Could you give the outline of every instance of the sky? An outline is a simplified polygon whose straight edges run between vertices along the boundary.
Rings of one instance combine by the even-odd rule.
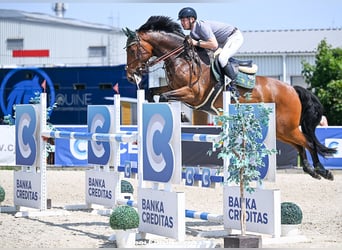
[[[95,23],[110,25],[121,28],[126,27],[133,29],[139,28],[151,15],[161,15],[168,16],[175,20],[180,9],[189,6],[193,7],[197,12],[199,20],[214,20],[229,23],[237,27],[242,30],[273,30],[296,29],[313,29],[342,28],[342,0],[233,0],[195,1],[185,2],[177,0],[173,1],[139,1],[135,0],[119,1],[110,0],[95,2],[96,1],[61,1],[67,4],[67,9],[64,16],[67,18],[72,18]],[[37,12],[55,15],[52,9],[53,1],[31,1],[27,0],[16,1],[0,0],[0,9],[14,9],[32,12]]]

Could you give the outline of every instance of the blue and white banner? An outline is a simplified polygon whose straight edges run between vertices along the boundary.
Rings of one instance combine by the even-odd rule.
[[[86,140],[73,139],[69,140],[56,138],[55,141],[55,165],[60,166],[88,166],[88,141]],[[132,168],[137,168],[137,164],[138,159],[137,155],[138,151],[138,147],[137,144],[131,143],[120,143],[120,166],[125,166],[126,163],[129,162]],[[55,126],[58,131],[82,132],[86,133],[88,130],[86,125],[79,126],[73,125],[75,126]],[[121,131],[137,131],[137,126],[121,126]]]
[[[114,128],[113,123],[115,123],[114,110],[114,106],[106,105],[89,105],[87,115],[88,133],[97,133],[110,134],[114,133]],[[88,163],[91,164],[107,165],[111,165],[114,156],[113,147],[113,142],[97,141],[92,140],[88,142]]]
[[[326,169],[342,169],[342,127],[340,126],[330,126],[328,127],[317,127],[316,130],[316,135],[319,141],[324,145],[330,148],[337,148],[337,153],[331,156],[325,158],[320,155],[319,154],[319,159],[320,161]],[[312,160],[311,155],[307,152],[308,159],[311,164],[312,164]]]
[[[120,143],[120,166],[126,166],[128,162],[131,168],[137,168],[138,166],[138,147],[137,143]],[[137,126],[121,126],[121,131],[126,131],[133,132],[137,131]]]
[[[63,139],[55,138],[55,165],[60,166],[88,166],[87,146],[88,144],[87,140],[73,139]],[[80,132],[87,132],[87,126],[56,126],[57,131]]]
[[[36,164],[37,158],[37,154],[40,142],[40,139],[38,135],[40,133],[39,128],[39,114],[37,106],[33,105],[16,105],[16,139],[15,143],[16,147],[16,165],[23,165],[32,166]]]
[[[143,157],[143,161],[142,165],[143,169],[143,181],[178,184],[181,182],[181,144],[180,109],[180,103],[175,102],[173,103],[161,103],[155,104],[147,103],[143,104],[143,126],[142,137]]]

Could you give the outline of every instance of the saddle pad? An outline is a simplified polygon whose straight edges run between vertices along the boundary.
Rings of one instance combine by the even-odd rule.
[[[249,89],[253,89],[255,86],[255,78],[256,78],[255,74],[247,74],[239,71],[236,78],[236,85],[237,85],[241,87]]]

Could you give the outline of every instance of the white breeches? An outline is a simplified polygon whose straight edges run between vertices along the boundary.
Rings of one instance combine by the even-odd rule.
[[[221,66],[222,67],[226,66],[229,58],[236,54],[236,53],[242,45],[244,40],[243,36],[240,30],[237,30],[235,33],[228,38],[226,43],[222,49],[221,54],[220,52],[219,57],[218,59]]]

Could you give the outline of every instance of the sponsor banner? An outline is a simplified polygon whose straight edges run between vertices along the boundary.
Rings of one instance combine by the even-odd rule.
[[[88,166],[88,144],[87,140],[72,139],[70,140],[55,138],[55,165],[60,166]],[[120,166],[125,166],[129,161],[131,168],[137,168],[137,163],[138,159],[137,155],[138,151],[138,147],[136,143],[120,143]],[[56,126],[56,129],[60,131],[81,132],[87,132],[87,126],[85,125],[83,126]],[[134,126],[121,126],[121,131],[136,131],[138,127]]]
[[[105,206],[110,207],[114,207],[115,203],[117,197],[115,197],[116,191],[117,186],[118,188],[119,177],[119,173],[115,172],[110,172],[93,170],[87,170],[86,173],[86,203],[89,204],[96,204]]]
[[[163,191],[145,188],[139,188],[138,193],[138,208],[140,220],[139,225],[139,231],[158,235],[173,238],[183,242],[185,236],[185,197],[184,193]]]
[[[180,102],[175,102],[173,103],[161,103],[155,104],[147,103],[143,104],[143,128],[142,134],[143,160],[142,166],[143,168],[143,180],[146,181],[166,183],[179,184],[181,181],[181,140],[180,113]]]
[[[270,234],[277,237],[280,236],[280,225],[281,221],[280,212],[280,190],[269,190],[256,188],[254,192],[250,193],[245,190],[246,216],[246,225],[247,231],[261,233]],[[241,230],[240,218],[241,216],[241,211],[240,186],[232,186],[224,185],[224,192],[223,209],[224,213],[224,228]]]
[[[16,165],[21,165],[32,166],[36,164],[38,156],[39,151],[40,139],[39,135],[40,131],[39,124],[39,119],[40,113],[39,113],[37,105],[16,105],[16,119],[15,123],[16,135],[16,139],[15,143],[16,147]]]
[[[0,166],[14,166],[15,164],[15,126],[5,125],[1,125],[0,128],[1,139],[0,146]]]
[[[321,157],[323,156],[319,155],[319,159],[320,161],[326,169],[342,169],[342,127],[340,126],[331,126],[327,127],[317,127],[316,130],[316,135],[319,141],[324,145],[330,148],[336,148],[337,152],[331,156],[325,157]],[[312,164],[312,159],[310,154],[307,150],[307,155],[310,163]]]
[[[41,173],[32,172],[14,171],[14,204],[17,206],[21,206],[33,208],[41,208],[41,199],[42,195],[41,184]]]
[[[114,111],[114,105],[89,105],[87,115],[88,133],[95,133],[110,134],[114,133],[115,116],[113,115]],[[113,158],[115,157],[114,146],[115,142],[90,140],[88,143],[88,164],[109,165],[113,165]]]
[[[55,166],[88,166],[87,146],[88,144],[87,140],[73,139],[65,139],[55,138]],[[80,132],[87,132],[87,126],[56,126],[57,131]]]
[[[125,177],[130,177],[132,170],[133,169],[138,167],[138,147],[137,143],[120,143],[120,166],[125,166]],[[132,132],[133,131],[137,131],[137,127],[135,126],[121,126],[121,130],[124,131],[128,131]],[[128,168],[130,169],[128,171],[127,167]]]

